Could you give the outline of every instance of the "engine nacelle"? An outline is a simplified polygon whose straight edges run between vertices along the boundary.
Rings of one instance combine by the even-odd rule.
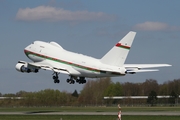
[[[38,71],[38,69],[32,69],[31,67],[31,69],[27,67],[26,68],[24,63],[17,63],[16,66],[16,70],[20,72],[27,72],[28,73],[33,72],[37,73]]]
[[[22,63],[17,63],[16,66],[16,70],[20,72],[27,72],[28,73],[32,71],[28,68],[24,66],[26,65]]]

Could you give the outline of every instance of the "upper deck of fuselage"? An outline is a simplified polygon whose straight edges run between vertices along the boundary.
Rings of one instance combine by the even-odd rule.
[[[25,51],[27,51],[35,53],[40,53],[38,52],[43,50],[44,53],[46,50],[60,51],[64,50],[58,43],[54,42],[48,42],[38,41],[34,41],[33,43],[27,46],[24,50]]]
[[[57,43],[55,42],[47,42],[39,41],[35,41],[24,49],[26,50],[24,51],[28,51],[36,54],[42,54],[48,57],[51,57],[56,59],[60,59],[60,58],[64,60],[65,59],[71,62],[77,61],[77,60],[81,59],[82,62],[87,62],[89,61],[93,63],[98,62],[99,62],[99,59],[94,58],[89,56],[77,53],[69,51],[66,50]]]
[[[63,50],[63,47],[61,46],[57,43],[52,41],[50,42],[36,41],[34,41],[35,46],[36,45],[40,45],[38,46],[42,47],[46,48],[44,47],[51,48],[57,48],[61,50]]]

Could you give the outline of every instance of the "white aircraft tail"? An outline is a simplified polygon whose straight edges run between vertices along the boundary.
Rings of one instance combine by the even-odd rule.
[[[126,59],[128,54],[133,41],[136,34],[136,32],[130,31],[127,35],[118,42],[112,49],[101,58],[101,62],[105,64],[116,66],[119,66],[120,67],[124,65]]]

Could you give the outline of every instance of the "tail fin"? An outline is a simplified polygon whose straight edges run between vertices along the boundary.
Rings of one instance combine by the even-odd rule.
[[[101,58],[101,62],[105,64],[116,66],[123,66],[125,61],[128,54],[133,41],[136,34],[136,32],[131,31],[122,39],[107,53]]]

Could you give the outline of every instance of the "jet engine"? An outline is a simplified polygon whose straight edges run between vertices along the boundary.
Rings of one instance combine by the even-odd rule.
[[[25,67],[27,66],[23,63],[17,63],[16,66],[16,70],[20,72],[24,72],[28,73],[33,72],[37,73],[38,71],[38,69],[32,68]]]

